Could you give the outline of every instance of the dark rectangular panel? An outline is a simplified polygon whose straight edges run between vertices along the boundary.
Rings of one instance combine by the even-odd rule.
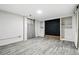
[[[45,35],[54,35],[59,36],[60,34],[60,19],[53,19],[51,20],[45,21]]]

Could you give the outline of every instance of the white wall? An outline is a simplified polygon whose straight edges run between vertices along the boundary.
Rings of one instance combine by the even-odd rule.
[[[44,21],[40,21],[40,36],[43,37],[44,37],[45,33],[45,22]]]
[[[18,15],[13,14],[6,12],[0,11],[0,45],[3,45],[11,43],[16,42],[23,40],[23,17]]]
[[[72,17],[73,22],[72,20],[73,25],[72,23],[73,27],[73,33],[74,31],[73,36],[75,37],[73,37],[75,45],[77,48],[77,44],[78,34],[77,28],[77,24],[78,20],[77,22],[77,16],[74,14]]]
[[[76,11],[75,9],[75,12],[73,16],[75,26],[74,24],[74,29],[75,27],[74,31],[75,41],[74,40],[76,48],[78,48],[79,51],[79,7]]]
[[[40,36],[39,31],[40,33],[40,21],[35,20],[35,35],[36,37]]]
[[[28,18],[24,17],[23,22],[23,32],[24,40],[27,40],[27,19]]]
[[[39,21],[35,20],[35,36],[38,37],[44,37],[45,33],[45,25],[44,21]]]

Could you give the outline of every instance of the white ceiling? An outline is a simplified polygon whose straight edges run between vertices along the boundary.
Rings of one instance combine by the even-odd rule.
[[[54,18],[56,18],[64,16],[69,16],[73,14],[74,9],[76,5],[74,4],[0,4],[0,10],[2,10],[14,13],[25,16],[29,17],[27,16],[30,14],[31,14],[33,18],[37,19],[38,20],[48,20]],[[37,10],[42,10],[43,13],[41,14],[37,14],[37,12],[36,14]]]

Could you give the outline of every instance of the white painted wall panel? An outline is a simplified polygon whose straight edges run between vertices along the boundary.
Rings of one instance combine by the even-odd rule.
[[[23,26],[24,32],[24,34],[23,32],[24,36],[24,40],[27,40],[27,19],[28,18],[24,17],[24,26],[23,24],[24,28]]]
[[[40,32],[40,22],[36,20],[35,21],[35,36],[37,37],[41,35],[39,34]]]
[[[74,42],[73,34],[73,30],[71,29],[65,29],[65,33],[64,36],[65,34],[65,39],[63,40],[70,41]]]
[[[23,40],[23,17],[18,15],[13,14],[6,12],[0,11],[0,45],[3,45],[15,42]]]
[[[35,21],[35,36],[38,37],[39,36],[40,37],[44,37],[45,33],[45,25],[44,21]]]
[[[72,20],[73,32],[74,32],[73,35],[75,37],[73,37],[76,48],[77,46],[77,20],[76,15],[74,15],[72,16]]]

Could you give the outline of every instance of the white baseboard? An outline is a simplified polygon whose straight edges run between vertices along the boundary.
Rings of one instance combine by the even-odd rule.
[[[13,43],[18,42],[23,40],[23,38],[14,38],[10,39],[0,40],[0,46],[1,46]]]

